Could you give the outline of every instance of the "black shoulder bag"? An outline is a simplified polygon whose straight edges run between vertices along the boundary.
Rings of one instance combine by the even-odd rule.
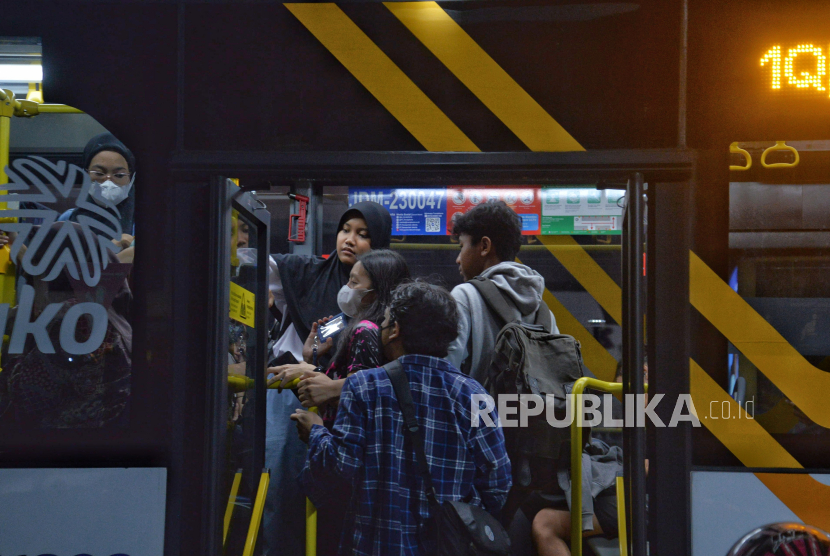
[[[433,556],[509,556],[511,552],[511,544],[508,534],[498,520],[481,507],[458,501],[438,502],[432,481],[424,448],[424,443],[416,420],[415,409],[406,375],[400,363],[396,360],[383,366],[392,383],[405,421],[405,433],[411,441],[426,488],[431,516],[426,531],[432,538]]]

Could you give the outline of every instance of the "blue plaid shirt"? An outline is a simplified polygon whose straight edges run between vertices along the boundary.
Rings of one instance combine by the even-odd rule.
[[[306,493],[316,505],[347,502],[333,499],[331,493],[351,485],[351,497],[339,548],[339,555],[419,555],[426,551],[417,531],[430,514],[425,489],[410,442],[405,443],[404,420],[391,383],[383,368],[360,371],[346,379],[332,433],[322,426],[314,426],[310,433],[308,459],[300,477]],[[501,428],[487,427],[481,420],[478,427],[471,427],[471,394],[487,394],[480,384],[462,373],[445,360],[429,356],[409,355],[400,359],[409,382],[434,486],[438,500],[463,500],[483,507],[492,514],[497,514],[505,502],[511,483],[511,473]]]

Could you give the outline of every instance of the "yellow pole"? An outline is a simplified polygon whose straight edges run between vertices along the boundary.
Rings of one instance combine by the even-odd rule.
[[[10,127],[11,118],[14,113],[14,95],[6,89],[0,96],[0,185],[8,184],[8,177],[5,170],[9,163]],[[5,245],[0,250],[0,303],[14,304],[14,283],[15,275],[14,266],[11,260],[10,245]],[[0,222],[14,222],[14,219],[0,215]],[[0,211],[5,211],[7,207],[7,202],[0,202]],[[2,190],[0,195],[6,195],[8,191]]]
[[[232,484],[224,517],[223,544],[226,543],[228,532],[232,517],[241,480],[242,471],[240,469],[235,475]]]
[[[620,556],[628,556],[627,547],[626,512],[625,508],[624,485],[624,481],[623,477],[619,476],[616,479],[617,509],[618,517],[618,531]]]
[[[588,377],[584,377],[577,380],[574,384],[573,390],[575,405],[574,410],[574,419],[571,425],[571,464],[570,468],[571,480],[571,556],[582,556],[582,460],[583,392],[588,388],[614,394],[621,393],[624,386],[620,383],[611,383]],[[644,391],[648,390],[647,384]]]
[[[254,551],[263,513],[266,496],[270,479],[270,471],[264,470],[261,476],[254,505],[250,524],[245,546],[243,552],[243,556],[252,556]]]
[[[305,556],[317,556],[317,511],[312,502],[308,499],[306,499],[306,543]]]

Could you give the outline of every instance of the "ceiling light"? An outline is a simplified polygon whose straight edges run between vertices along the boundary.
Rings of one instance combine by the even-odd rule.
[[[0,82],[18,82],[25,83],[42,82],[43,78],[42,66],[33,64],[0,64]]]

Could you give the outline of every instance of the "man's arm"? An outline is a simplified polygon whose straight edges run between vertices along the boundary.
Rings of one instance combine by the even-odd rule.
[[[350,377],[344,384],[336,419],[331,433],[322,425],[313,425],[309,435],[309,449],[306,463],[300,477],[305,491],[309,498],[317,505],[324,501],[327,493],[344,482],[351,484],[354,477],[363,467],[363,457],[366,438],[365,433],[366,422],[364,406],[357,397],[354,388],[357,381]]]
[[[458,309],[458,335],[455,341],[450,344],[446,359],[457,368],[461,369],[464,362],[470,355],[467,349],[469,342],[471,331],[471,312],[467,297],[460,286],[456,286],[451,292],[453,297],[456,301]]]

